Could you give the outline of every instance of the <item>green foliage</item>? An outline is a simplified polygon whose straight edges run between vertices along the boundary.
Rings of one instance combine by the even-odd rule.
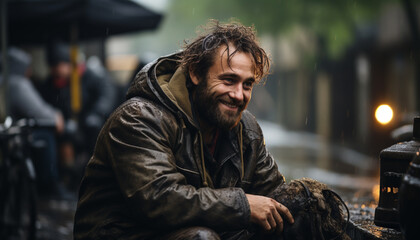
[[[383,5],[389,2],[399,2],[395,0],[282,0],[209,0],[171,0],[170,12],[177,16],[175,21],[177,25],[187,29],[195,29],[195,27],[206,23],[208,19],[214,18],[223,21],[233,18],[237,19],[247,25],[254,24],[260,35],[262,34],[271,35],[275,37],[280,34],[284,35],[288,33],[290,29],[297,25],[303,27],[317,36],[324,39],[327,44],[328,55],[331,57],[339,56],[343,51],[354,39],[354,31],[357,25],[361,23],[373,21],[378,15],[379,11]],[[193,32],[189,35],[193,37]]]

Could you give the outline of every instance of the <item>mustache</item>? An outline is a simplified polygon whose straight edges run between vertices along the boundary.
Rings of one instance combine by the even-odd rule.
[[[218,99],[229,104],[238,106],[239,110],[243,110],[246,106],[246,102],[244,101],[242,101],[230,98],[229,96],[223,96]]]

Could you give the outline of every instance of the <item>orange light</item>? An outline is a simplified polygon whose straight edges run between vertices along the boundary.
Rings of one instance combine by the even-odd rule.
[[[393,112],[392,108],[388,105],[384,104],[382,105],[381,105],[376,109],[375,114],[376,120],[380,123],[384,125],[389,123],[392,120],[393,116]]]
[[[380,186],[381,185],[378,184],[374,185],[374,186],[372,190],[372,194],[376,204],[377,203],[379,202],[380,190]]]

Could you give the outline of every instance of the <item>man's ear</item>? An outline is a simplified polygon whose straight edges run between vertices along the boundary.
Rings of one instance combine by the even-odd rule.
[[[194,72],[190,70],[189,73],[190,79],[191,79],[193,84],[196,85],[200,84],[199,83],[199,78],[193,73]]]

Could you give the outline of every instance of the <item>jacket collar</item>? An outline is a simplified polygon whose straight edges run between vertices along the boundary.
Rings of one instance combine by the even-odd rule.
[[[191,124],[196,125],[196,121],[194,121],[192,109],[189,97],[189,92],[186,86],[187,81],[187,77],[185,75],[184,70],[179,66],[173,74],[174,75],[167,74],[156,76],[157,81],[159,85],[163,92],[169,99],[177,108],[179,110],[186,116],[188,120]]]
[[[147,74],[143,74],[147,80],[147,84],[153,93],[159,100],[164,105],[177,114],[182,113],[190,124],[198,129],[198,123],[194,120],[187,86],[187,77],[183,68],[178,66],[180,55],[181,54],[177,53],[175,54],[169,55],[158,59],[147,67],[143,72],[147,72]]]

